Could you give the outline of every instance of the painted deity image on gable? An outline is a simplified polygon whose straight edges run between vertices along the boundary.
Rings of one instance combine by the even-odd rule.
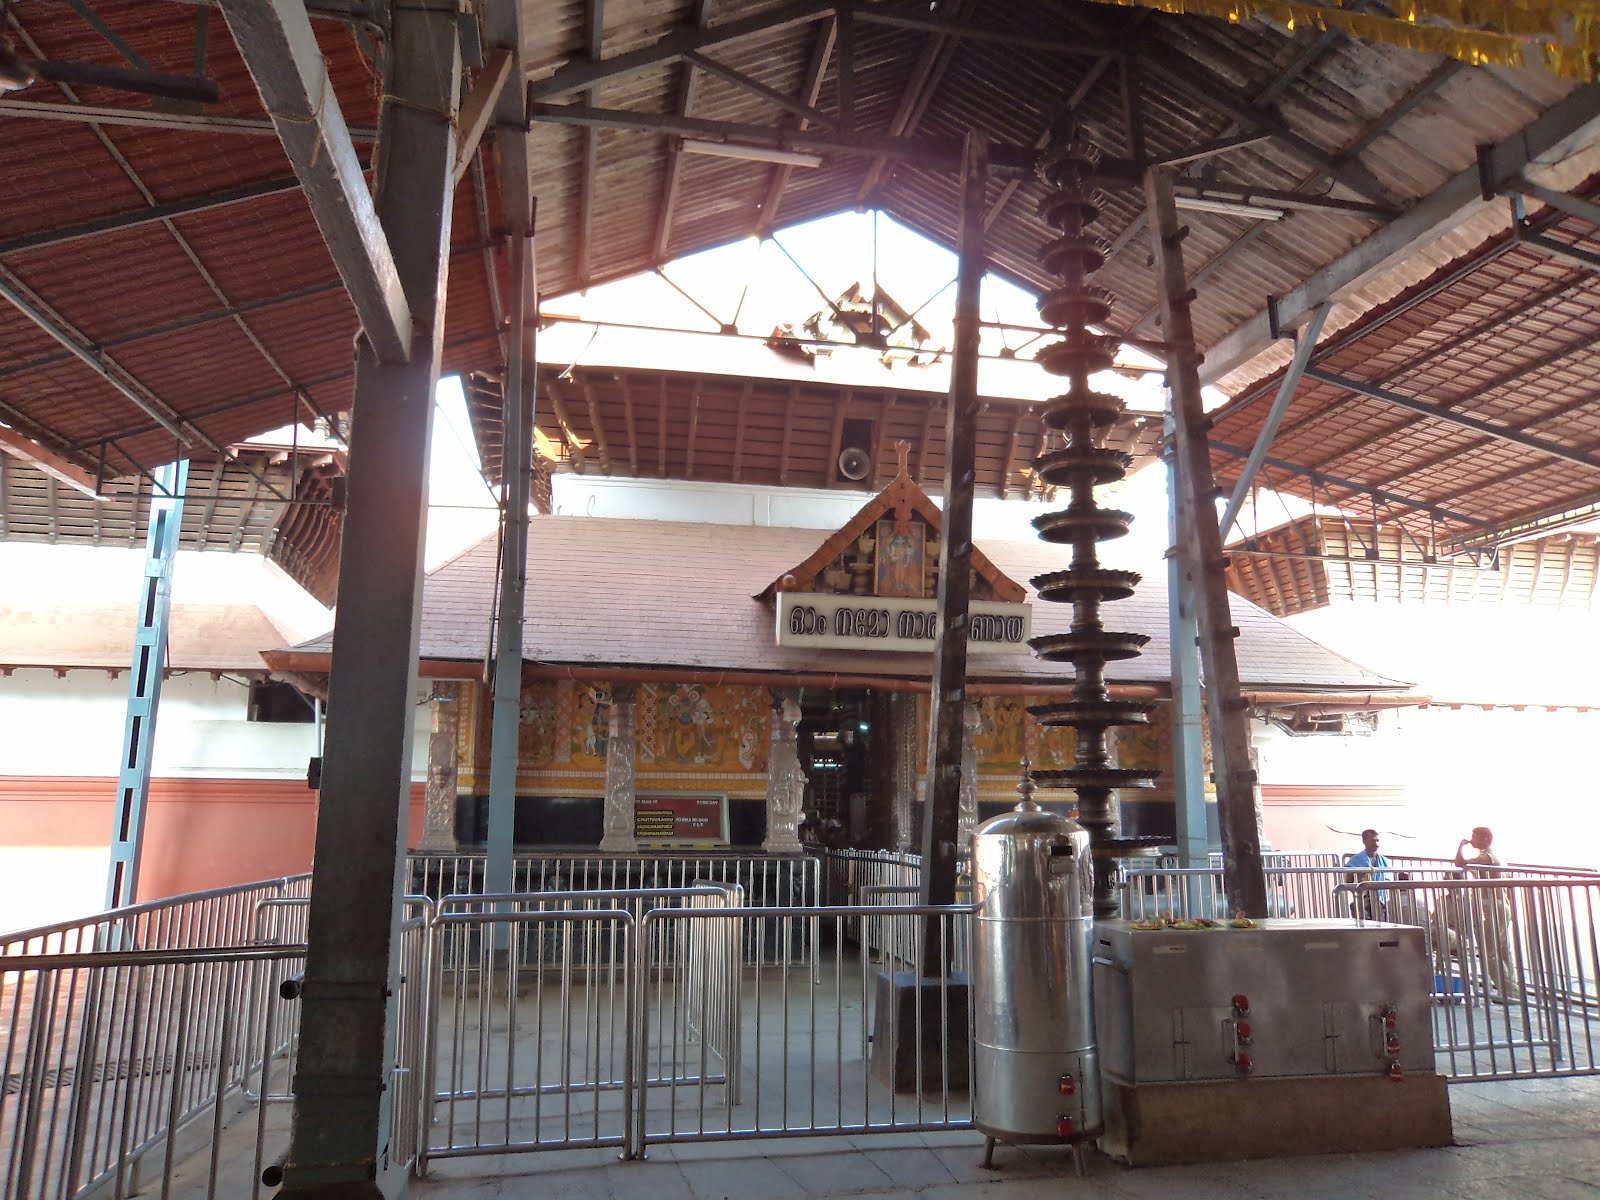
[[[924,597],[924,526],[919,521],[911,521],[902,529],[897,530],[897,523],[888,517],[876,522],[875,545],[875,591],[879,597]]]

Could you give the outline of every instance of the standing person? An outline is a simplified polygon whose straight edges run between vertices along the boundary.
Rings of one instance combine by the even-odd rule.
[[[1476,927],[1488,982],[1501,998],[1509,998],[1514,992],[1515,972],[1511,956],[1511,912],[1507,890],[1483,888],[1465,897],[1472,925]],[[1502,862],[1491,849],[1493,836],[1489,827],[1479,826],[1472,829],[1470,837],[1459,842],[1454,865],[1465,872],[1468,878],[1499,875]],[[1468,854],[1469,846],[1474,853]]]
[[[1379,851],[1379,836],[1376,830],[1368,828],[1361,832],[1363,849],[1346,857],[1343,865],[1349,869],[1344,882],[1352,885],[1365,880],[1386,881],[1390,878],[1390,862]],[[1361,894],[1361,916],[1367,920],[1388,920],[1387,889]],[[1357,907],[1354,900],[1351,905],[1351,916],[1357,916]]]
[[[1486,826],[1474,827],[1469,838],[1460,840],[1455,857],[1455,865],[1459,870],[1471,866],[1501,867],[1501,862],[1491,849],[1493,837],[1492,831]],[[1470,845],[1476,853],[1468,858],[1466,851]]]

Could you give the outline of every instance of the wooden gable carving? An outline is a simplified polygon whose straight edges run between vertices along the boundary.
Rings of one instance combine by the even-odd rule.
[[[762,590],[755,598],[769,602],[778,591],[875,596],[934,598],[937,588],[942,511],[908,475],[908,443],[901,441],[896,446],[899,460],[897,476],[843,527],[825,541],[811,556]],[[1024,602],[1026,590],[1001,572],[981,551],[973,548],[971,600]]]

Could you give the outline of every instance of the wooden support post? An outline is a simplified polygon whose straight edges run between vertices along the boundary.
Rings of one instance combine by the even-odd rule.
[[[919,902],[924,905],[945,905],[954,903],[964,729],[972,546],[971,524],[975,477],[975,437],[978,402],[977,376],[980,328],[979,296],[985,265],[983,222],[987,165],[983,138],[969,133],[964,150],[960,251],[957,288],[953,363],[947,415],[943,513],[937,605],[938,633],[932,689],[929,772],[922,842],[923,872]],[[946,968],[946,949],[939,934],[942,925],[936,917],[927,922],[922,969],[923,978],[939,978]]]
[[[1234,640],[1238,633],[1231,620],[1220,531],[1213,519],[1216,492],[1198,373],[1199,366],[1181,247],[1185,231],[1179,227],[1170,171],[1154,169],[1145,175],[1145,188],[1157,269],[1172,402],[1178,483],[1190,518],[1184,530],[1183,570],[1192,587],[1202,655],[1206,705],[1210,724],[1227,897],[1231,913],[1253,917],[1267,916],[1254,769],[1251,764],[1248,722],[1241,691]]]

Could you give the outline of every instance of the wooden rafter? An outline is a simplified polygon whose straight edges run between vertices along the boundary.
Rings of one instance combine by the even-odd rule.
[[[592,277],[593,220],[597,187],[598,129],[585,126],[582,136],[582,153],[579,173],[577,271],[580,282],[586,287]],[[601,58],[604,18],[604,0],[585,0],[584,49],[588,62],[598,62]],[[584,102],[591,107],[597,103],[598,89],[590,89],[584,95]]]
[[[630,474],[637,477],[639,472],[638,439],[631,386],[628,377],[624,375],[618,378],[624,407],[624,419],[628,453]]]
[[[1573,570],[1577,544],[1577,539],[1568,536],[1565,560],[1557,602],[1557,609],[1564,607],[1567,593]]]
[[[95,479],[76,464],[12,428],[0,425],[0,456],[8,454],[27,462],[54,478],[91,497],[96,497]]]
[[[592,383],[585,381],[582,387],[593,435],[593,445],[597,455],[602,473],[608,477],[611,473],[611,459],[607,440],[601,420],[596,394]]]
[[[652,245],[652,261],[658,267],[668,260],[671,231],[682,169],[682,152],[678,141],[674,138],[669,143],[661,200],[657,212],[656,228]],[[689,117],[697,91],[698,83],[695,66],[687,61],[682,63],[676,110],[678,117]],[[710,13],[711,0],[694,0],[688,23],[690,29],[704,29]]]
[[[788,485],[793,416],[799,386],[791,384],[785,400],[779,466],[779,485]]]
[[[701,380],[695,379],[692,385],[684,478],[692,479],[694,474],[697,436],[702,394]]]
[[[841,390],[835,398],[830,448],[824,463],[821,486],[832,487],[836,481],[838,460],[841,452],[843,429],[852,394],[849,390]]]
[[[265,472],[255,474],[245,510],[233,532],[229,547],[230,552],[237,552],[248,524],[254,515],[260,491],[265,482]],[[130,529],[130,544],[132,544],[132,532],[137,528],[139,508],[138,503],[138,477],[136,477],[134,512],[135,516]]]
[[[939,412],[939,405],[930,397],[926,402],[926,408],[923,427],[917,451],[917,462],[915,478],[919,483],[926,479],[928,449]]]
[[[209,540],[211,524],[217,505],[226,464],[225,460],[219,458],[214,467],[208,490],[210,494],[199,528],[200,543],[199,549],[206,549]]]
[[[891,136],[906,137],[914,133],[957,51],[960,40],[947,34],[933,33],[926,38],[887,130]],[[876,157],[869,166],[856,197],[857,207],[868,203],[883,183],[888,160]],[[947,20],[964,21],[973,10],[973,0],[955,0],[943,15]]]
[[[748,409],[750,404],[754,385],[752,380],[747,379],[743,385],[738,408],[731,475],[734,482],[742,481],[743,452],[748,415]]]
[[[1028,414],[1027,409],[1019,407],[1014,414],[1009,434],[997,488],[999,496],[1003,500],[1009,498],[1013,465],[1017,452],[1022,426]]]
[[[837,40],[838,22],[836,17],[824,22],[816,37],[799,96],[800,102],[815,109],[820,97],[823,80]],[[762,207],[759,235],[763,237],[770,235],[777,228],[783,196],[794,167],[786,164],[774,165]],[[809,121],[801,120],[796,127],[802,131],[809,127]]]
[[[662,376],[659,381],[657,442],[658,458],[658,473],[661,478],[666,478],[668,474],[667,448],[668,444],[668,384],[666,376]]]
[[[568,449],[568,454],[574,471],[579,474],[585,473],[586,465],[585,451],[572,427],[560,390],[552,379],[546,389],[551,401],[552,409]]]
[[[876,488],[881,486],[881,480],[884,443],[898,398],[898,393],[893,390],[887,390],[881,402],[878,417],[875,423],[872,449],[871,453],[872,461],[870,480],[871,486]]]

